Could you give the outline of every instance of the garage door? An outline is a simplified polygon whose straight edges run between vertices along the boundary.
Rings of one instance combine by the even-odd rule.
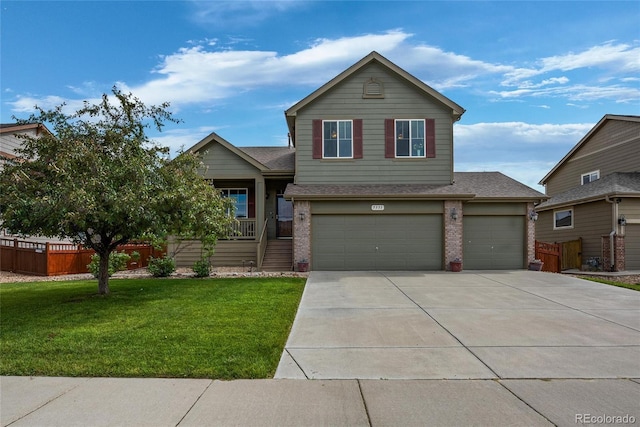
[[[442,215],[312,215],[312,269],[318,270],[442,270]]]
[[[464,232],[463,269],[524,269],[525,231],[525,218],[521,216],[464,216],[463,221]]]
[[[640,224],[627,224],[625,231],[625,270],[640,270]]]

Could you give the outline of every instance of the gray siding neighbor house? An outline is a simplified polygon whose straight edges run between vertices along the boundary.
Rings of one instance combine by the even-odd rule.
[[[265,244],[260,239],[265,236],[270,248],[273,241],[287,239],[293,245],[288,265],[294,269],[331,270],[449,270],[451,261],[460,260],[466,269],[522,269],[534,258],[535,227],[532,218],[534,205],[546,199],[545,195],[498,172],[453,172],[453,125],[465,113],[463,108],[377,53],[372,52],[284,112],[293,147],[235,147],[214,133],[195,145],[192,151],[206,151],[204,176],[225,194],[238,198],[237,203],[255,225],[245,238],[220,242],[216,250],[216,257],[243,243],[254,248],[256,265],[261,268]],[[224,191],[246,188],[247,206],[254,206],[245,210],[242,197]],[[246,253],[233,261],[236,265],[249,259]],[[265,226],[266,234],[259,232]]]
[[[582,264],[597,265],[606,271],[640,270],[640,116],[605,115],[540,182],[546,189],[549,200],[536,207],[539,217],[535,227],[538,240],[546,242],[563,242],[582,239]]]

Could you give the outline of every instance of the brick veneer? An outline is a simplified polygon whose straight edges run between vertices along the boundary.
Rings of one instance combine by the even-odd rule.
[[[311,263],[311,216],[310,201],[294,201],[293,228],[293,246],[294,264],[297,270],[297,263],[300,262],[306,261],[310,263],[310,268],[312,268]],[[305,218],[301,219],[301,214]]]
[[[606,271],[625,271],[625,241],[624,236],[618,235],[614,235],[614,249],[615,263],[612,270],[612,263],[610,259],[610,239],[609,235],[602,236],[602,248],[603,270]]]
[[[463,214],[462,201],[456,201],[448,200],[444,202],[444,230],[445,234],[444,238],[445,266],[445,270],[450,270],[450,262],[456,259],[463,260]],[[457,220],[453,219],[451,214],[453,209],[455,209],[457,214]]]
[[[535,222],[529,218],[529,213],[534,211],[534,203],[530,202],[527,205],[527,211],[525,220],[527,225],[526,224],[527,232],[527,257],[528,263],[535,259]]]

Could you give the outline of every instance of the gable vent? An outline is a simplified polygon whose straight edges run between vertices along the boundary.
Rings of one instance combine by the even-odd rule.
[[[381,81],[377,79],[372,77],[364,83],[363,88],[363,98],[384,98],[384,87]]]

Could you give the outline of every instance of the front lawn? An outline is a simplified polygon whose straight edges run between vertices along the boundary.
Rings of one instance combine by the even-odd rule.
[[[97,281],[14,283],[0,284],[0,375],[135,377],[180,377],[226,379],[249,378],[269,378],[274,375],[300,300],[305,280],[298,278],[233,278],[229,279],[124,279],[110,280],[111,295],[107,298],[97,295]]]
[[[640,283],[628,283],[599,278],[597,277],[583,277],[583,279],[601,283],[624,288],[640,291]]]

